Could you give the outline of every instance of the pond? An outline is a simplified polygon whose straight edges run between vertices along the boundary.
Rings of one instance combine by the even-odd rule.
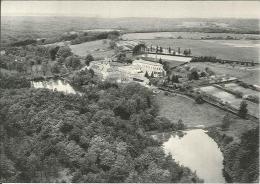
[[[188,167],[193,171],[195,171],[197,175],[207,183],[224,183],[225,181],[222,173],[223,165],[223,156],[216,142],[212,138],[208,136],[204,130],[200,129],[193,129],[195,130],[182,131],[185,133],[183,134],[174,133],[170,135],[161,134],[152,137],[159,139],[163,141],[163,147],[166,154],[170,153],[175,160],[181,165]]]
[[[76,94],[79,92],[76,92],[72,86],[67,82],[63,80],[59,79],[58,80],[50,79],[51,80],[39,81],[33,81],[31,82],[31,86],[35,88],[42,88],[49,89],[53,91],[65,92],[63,93],[67,94]]]

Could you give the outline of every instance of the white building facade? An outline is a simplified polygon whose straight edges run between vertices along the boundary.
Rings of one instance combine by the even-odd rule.
[[[153,72],[154,77],[164,76],[163,75],[165,74],[165,70],[163,69],[163,65],[159,63],[148,61],[141,59],[137,59],[139,60],[136,60],[132,62],[133,66],[134,66],[138,69],[142,71],[144,73],[146,73],[147,72],[150,77]]]

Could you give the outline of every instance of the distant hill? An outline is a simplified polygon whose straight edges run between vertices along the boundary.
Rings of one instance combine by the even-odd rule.
[[[100,18],[72,17],[11,17],[1,16],[1,44],[4,44],[20,40],[27,39],[47,37],[54,37],[68,31],[75,31],[84,29],[111,28],[120,29],[129,32],[146,32],[159,31],[202,32],[246,33],[253,34],[259,34],[258,21],[257,19],[196,19],[191,18],[179,19],[155,18],[110,18],[112,19]]]

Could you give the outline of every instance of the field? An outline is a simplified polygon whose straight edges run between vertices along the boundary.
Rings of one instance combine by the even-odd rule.
[[[212,69],[217,75],[227,75],[235,77],[247,83],[252,84],[260,85],[259,77],[260,75],[260,68],[251,69],[247,69],[244,67],[237,67],[239,66],[232,67],[231,65],[227,64],[223,64],[205,63],[189,63],[188,65],[192,67],[195,67],[201,70],[205,70],[206,67],[208,67]]]
[[[222,33],[212,33],[192,32],[151,32],[149,33],[132,33],[124,34],[122,38],[125,40],[134,40],[139,39],[137,40],[157,39],[161,38],[168,39],[178,39],[176,38],[181,37],[184,39],[201,39],[202,37],[205,38],[220,38],[224,39],[228,37],[226,36],[232,37],[235,39],[247,39],[251,38],[260,39],[260,35],[254,34],[242,34]]]
[[[73,53],[80,56],[86,56],[87,54],[91,54],[94,58],[107,57],[113,56],[114,52],[113,50],[109,48],[109,46],[108,42],[104,43],[104,40],[98,40],[96,41],[92,41],[79,44],[75,45],[70,45],[70,49],[71,48]]]
[[[238,98],[231,94],[213,86],[208,86],[200,88],[203,91],[209,94],[218,98],[219,98],[225,102],[227,102],[231,104],[234,108],[239,109],[240,103],[241,103],[243,99],[242,98]],[[248,113],[257,117],[259,117],[259,111],[258,104],[252,103],[254,102],[246,101],[248,110]]]
[[[148,18],[113,18],[83,17],[42,16],[1,16],[1,44],[6,44],[20,40],[31,38],[54,38],[68,31],[73,31],[95,29],[111,29],[111,28],[129,32],[142,31],[153,32],[157,31],[200,32],[213,32],[211,31],[238,33],[254,33],[259,31],[259,21],[255,19],[195,19],[191,18],[183,19]],[[257,37],[251,34],[245,37]],[[134,35],[135,40],[138,35]],[[234,34],[226,34],[232,36]],[[234,35],[235,37],[239,37],[238,35]],[[208,36],[208,33],[203,35]],[[184,38],[185,33],[182,34]],[[159,32],[160,35],[163,34]]]
[[[203,125],[207,127],[214,125],[221,124],[223,118],[226,113],[222,110],[205,103],[203,104],[197,104],[191,99],[186,98],[181,96],[165,96],[162,91],[161,93],[157,95],[157,99],[159,106],[160,110],[159,115],[167,118],[173,122],[178,122],[179,119],[181,119],[185,125],[189,127],[193,127],[199,125]]]
[[[230,89],[242,92],[244,95],[251,95],[260,96],[260,92],[258,92],[258,91],[247,88],[245,88],[235,83],[227,83],[229,84],[225,84],[225,87]]]
[[[192,55],[197,56],[214,56],[220,59],[234,60],[241,61],[245,60],[246,61],[251,61],[260,62],[259,59],[259,55],[260,41],[258,40],[202,40],[182,39],[154,39],[150,40],[141,40],[144,42],[149,46],[152,45],[156,46],[157,45],[164,47],[170,47],[176,50],[180,47],[182,53],[184,49],[191,49]]]

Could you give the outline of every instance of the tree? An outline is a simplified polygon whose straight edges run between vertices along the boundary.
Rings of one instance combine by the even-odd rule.
[[[179,77],[176,75],[172,75],[171,79],[172,83],[179,83]]]
[[[189,50],[185,49],[183,52],[184,55],[187,56],[189,55]]]
[[[51,60],[55,60],[56,59],[56,55],[59,49],[59,46],[55,46],[57,47],[50,47],[48,51],[49,51],[49,53]]]
[[[56,74],[60,73],[61,65],[59,65],[59,64],[55,62],[51,68],[51,72]]]
[[[144,43],[141,43],[137,45],[133,48],[133,55],[135,55],[143,53],[143,52],[146,47]]]
[[[57,56],[60,57],[67,58],[67,57],[72,55],[72,52],[70,47],[68,46],[63,46],[61,47],[60,47],[57,53]]]
[[[238,115],[243,118],[246,118],[246,116],[248,112],[247,105],[246,101],[243,100],[240,105],[240,106],[239,110]]]
[[[85,63],[88,67],[90,65],[88,64],[92,61],[94,61],[94,57],[90,54],[88,54],[85,59]]]
[[[188,49],[188,54],[190,57],[191,53],[191,49]]]
[[[156,53],[158,53],[159,49],[158,44],[156,47]]]
[[[190,72],[188,76],[189,80],[198,80],[199,79],[199,75],[197,71],[192,71],[191,74]]]
[[[163,48],[161,46],[159,51],[160,51],[161,54],[163,52]]]
[[[206,77],[207,75],[207,73],[203,71],[202,73],[201,71],[200,77]]]
[[[35,64],[35,61],[32,59],[30,59],[29,62],[31,70],[32,73],[32,68]]]
[[[169,47],[168,50],[169,53],[171,53],[171,47]]]
[[[152,72],[150,77],[153,78],[154,78],[154,73]]]
[[[44,61],[42,64],[42,70],[44,77],[46,75],[48,68],[48,63]]]
[[[80,59],[78,57],[72,56],[68,56],[70,57],[67,57],[65,61],[65,65],[68,67],[70,67],[74,69],[76,69],[80,67],[81,65]]]
[[[233,120],[230,114],[226,114],[223,119],[222,121],[222,125],[221,126],[223,130],[227,130],[230,126],[233,121]]]
[[[146,70],[145,77],[148,78],[149,78],[149,75],[147,71]]]
[[[214,71],[213,71],[208,67],[205,68],[205,72],[207,72],[210,76],[215,74]]]
[[[201,95],[198,95],[195,100],[196,102],[196,103],[200,104],[204,103],[204,101]]]
[[[109,46],[112,50],[113,49],[116,47],[116,42],[112,40],[109,42]]]
[[[107,169],[111,167],[115,160],[115,154],[111,151],[108,149],[104,150],[100,155],[100,164],[102,164],[106,169],[107,167]]]

